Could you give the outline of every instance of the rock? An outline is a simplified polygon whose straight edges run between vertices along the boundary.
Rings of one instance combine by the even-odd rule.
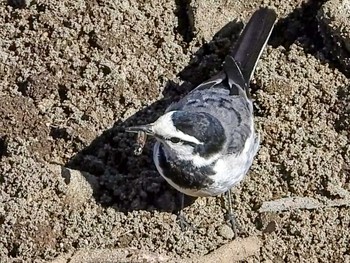
[[[265,228],[264,228],[262,232],[268,234],[269,234],[276,231],[278,227],[278,226],[277,222],[273,220],[274,221],[270,221]]]
[[[68,205],[76,208],[82,205],[91,198],[96,191],[98,191],[99,185],[96,177],[86,172],[71,169],[61,166],[55,165],[51,165],[51,170],[63,177],[67,186],[65,194],[65,201]]]
[[[218,234],[224,238],[227,239],[233,239],[234,235],[235,235],[234,232],[231,227],[225,224],[221,226],[218,229]]]

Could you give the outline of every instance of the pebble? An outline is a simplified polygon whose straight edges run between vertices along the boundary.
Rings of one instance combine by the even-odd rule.
[[[234,237],[234,232],[231,227],[225,224],[225,225],[220,226],[218,229],[218,234],[224,238],[227,239],[233,239]]]

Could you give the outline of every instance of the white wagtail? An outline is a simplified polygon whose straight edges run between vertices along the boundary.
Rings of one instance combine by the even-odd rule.
[[[244,178],[253,161],[259,147],[259,137],[254,128],[252,101],[249,94],[249,84],[257,63],[272,31],[276,18],[276,14],[272,9],[262,8],[254,13],[237,41],[232,54],[226,57],[223,67],[223,71],[198,86],[178,102],[169,106],[164,114],[153,123],[140,126],[126,128],[126,132],[135,132],[146,134],[157,138],[153,151],[153,158],[158,171],[172,187],[187,195],[198,197],[209,196],[214,196],[227,192],[229,200],[229,212],[232,213],[231,204],[230,189]]]

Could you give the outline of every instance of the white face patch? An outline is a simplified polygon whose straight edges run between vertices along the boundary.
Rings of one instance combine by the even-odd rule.
[[[169,139],[173,137],[179,138],[180,140],[190,142],[197,144],[204,144],[194,137],[184,133],[181,131],[177,130],[173,123],[172,118],[174,111],[167,113],[160,117],[157,121],[153,123],[153,129],[154,133],[166,139]]]
[[[204,144],[194,137],[184,133],[176,128],[173,123],[172,119],[172,115],[174,111],[167,113],[159,118],[156,122],[153,123],[153,129],[154,133],[159,136],[158,140],[162,142],[168,154],[172,156],[172,158],[185,160],[189,160],[193,158],[194,154],[193,153],[194,148],[191,145],[184,143],[184,141],[199,145]],[[171,138],[179,139],[179,142],[172,142]]]

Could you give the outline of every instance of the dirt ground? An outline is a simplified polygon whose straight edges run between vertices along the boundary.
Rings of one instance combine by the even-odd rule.
[[[245,181],[232,190],[241,238],[256,237],[262,242],[254,254],[244,262],[350,262],[350,120],[350,83],[346,69],[334,58],[318,29],[317,15],[325,1],[256,1],[210,0],[141,1],[137,0],[117,1],[94,0],[86,1],[0,0],[0,262],[42,262],[46,261],[69,262],[69,256],[82,250],[92,254],[98,249],[132,249],[120,259],[100,260],[96,258],[90,262],[133,262],[133,252],[140,250],[164,256],[168,261],[203,256],[232,241],[232,231],[227,227],[224,202],[221,197],[188,199],[184,213],[193,227],[183,232],[176,221],[176,212],[179,208],[178,194],[157,174],[151,156],[152,141],[148,142],[142,156],[133,155],[134,136],[123,132],[124,127],[153,121],[162,114],[166,106],[218,71],[242,27],[254,10],[260,6],[275,7],[279,18],[269,44],[260,61],[252,85],[257,125],[261,138],[261,148]],[[311,198],[323,205],[266,211],[261,210],[263,203],[286,197]],[[143,258],[144,263],[152,260]]]

